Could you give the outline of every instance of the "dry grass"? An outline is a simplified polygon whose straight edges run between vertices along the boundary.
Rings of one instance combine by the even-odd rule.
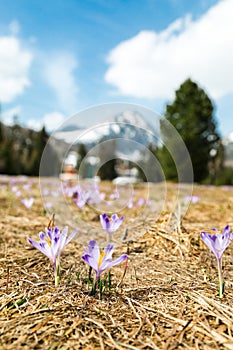
[[[233,349],[233,298],[232,283],[233,279],[232,258],[233,245],[230,245],[224,255],[224,274],[226,289],[224,298],[220,300],[217,294],[217,273],[215,259],[199,239],[200,230],[210,230],[214,225],[222,229],[228,222],[233,229],[233,193],[232,189],[196,187],[193,192],[201,197],[197,204],[192,205],[179,226],[173,213],[166,209],[158,219],[153,219],[153,212],[142,219],[139,209],[127,211],[129,232],[137,229],[137,238],[128,243],[117,244],[115,256],[128,252],[129,256],[129,264],[123,283],[118,285],[123,273],[123,265],[112,268],[112,286],[110,291],[104,290],[101,301],[98,294],[90,296],[91,287],[88,283],[88,268],[81,259],[83,244],[79,241],[73,241],[65,249],[61,259],[62,277],[59,286],[55,288],[53,282],[53,272],[47,258],[30,247],[26,240],[28,236],[36,237],[38,232],[44,228],[47,223],[47,219],[43,211],[39,192],[35,184],[32,190],[37,199],[31,210],[25,209],[7,187],[0,190],[1,208],[0,242],[1,246],[0,260],[1,287],[0,326],[0,349],[51,349],[183,349]],[[90,209],[85,209],[84,214],[97,226],[96,214]],[[169,186],[169,192],[172,197],[173,187]]]

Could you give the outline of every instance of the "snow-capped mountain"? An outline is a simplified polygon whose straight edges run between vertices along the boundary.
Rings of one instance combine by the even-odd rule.
[[[62,139],[67,142],[71,144],[80,144],[82,143],[88,146],[91,146],[101,141],[112,139],[124,139],[133,140],[145,146],[147,146],[152,143],[156,145],[158,134],[154,127],[148,122],[147,122],[143,116],[136,111],[128,110],[116,116],[111,119],[98,123],[92,127],[85,129],[81,129],[77,127],[73,126],[65,130],[62,130],[52,135],[58,139]]]

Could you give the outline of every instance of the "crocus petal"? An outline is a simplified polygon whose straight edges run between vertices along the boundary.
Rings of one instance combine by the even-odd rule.
[[[113,214],[111,217],[113,221],[119,220],[118,219],[118,215],[117,214]]]
[[[100,273],[124,261],[129,257],[127,256],[129,255],[125,254],[123,255],[122,255],[118,258],[113,261],[106,261],[108,260],[103,261],[103,262],[99,269],[100,271]]]
[[[74,238],[78,231],[77,229],[73,231],[66,240],[65,242],[65,246],[66,245]]]
[[[44,240],[46,236],[44,232],[40,232],[39,234],[40,240]]]
[[[203,241],[215,255],[218,260],[219,258],[219,257],[216,253],[214,249],[214,243],[217,238],[215,235],[211,235],[205,232],[201,232],[201,234],[200,235]]]
[[[104,250],[105,254],[105,259],[110,259],[112,258],[112,254],[114,249],[114,245],[109,243],[105,248]]]
[[[100,221],[103,228],[104,229],[106,229],[106,219],[108,219],[107,215],[106,214],[105,212],[104,214],[100,215]]]
[[[65,226],[61,233],[60,234],[62,244],[64,240],[64,244],[65,244],[67,236],[68,230],[68,226]]]
[[[94,269],[97,274],[99,269],[98,264],[98,260],[94,259],[93,256],[92,256],[88,254],[84,254],[82,257],[83,260],[90,266]]]
[[[50,259],[53,259],[53,257],[51,253],[51,250],[49,250],[46,244],[46,242],[43,242],[43,244],[41,244],[35,241],[30,238],[28,240],[30,244],[34,246],[34,248],[38,249],[40,251]]]
[[[89,255],[93,255],[94,254],[98,259],[99,257],[99,250],[98,243],[94,240],[90,240],[88,244],[88,251]],[[98,251],[98,255],[97,253]]]
[[[115,232],[118,228],[119,228],[122,223],[124,219],[123,215],[121,218],[116,218],[118,219],[114,222],[113,223],[113,228]]]
[[[223,234],[229,234],[230,233],[230,229],[228,224],[224,229],[223,232]]]

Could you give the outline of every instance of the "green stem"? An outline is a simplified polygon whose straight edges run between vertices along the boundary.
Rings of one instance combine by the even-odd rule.
[[[99,296],[100,300],[102,300],[103,288],[103,281],[101,280],[99,280]]]
[[[109,270],[108,272],[108,291],[110,291],[111,285],[111,274]]]
[[[218,271],[219,283],[219,297],[222,298],[223,298],[224,288],[224,283],[222,277],[222,258],[218,259],[217,260]]]
[[[91,296],[95,295],[97,286],[98,280],[95,280],[94,282],[93,280],[92,287],[90,295],[93,295]]]

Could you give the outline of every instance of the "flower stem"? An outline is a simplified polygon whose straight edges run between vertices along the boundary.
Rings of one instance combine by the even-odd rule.
[[[223,298],[224,288],[224,281],[222,279],[222,258],[218,259],[217,260],[218,271],[219,283],[219,297],[222,298]]]
[[[103,290],[103,281],[101,280],[99,280],[99,296],[100,300],[102,300]]]
[[[55,283],[55,287],[59,286],[58,285],[58,283],[60,279],[60,263],[59,259],[56,259],[54,266],[54,271]]]

